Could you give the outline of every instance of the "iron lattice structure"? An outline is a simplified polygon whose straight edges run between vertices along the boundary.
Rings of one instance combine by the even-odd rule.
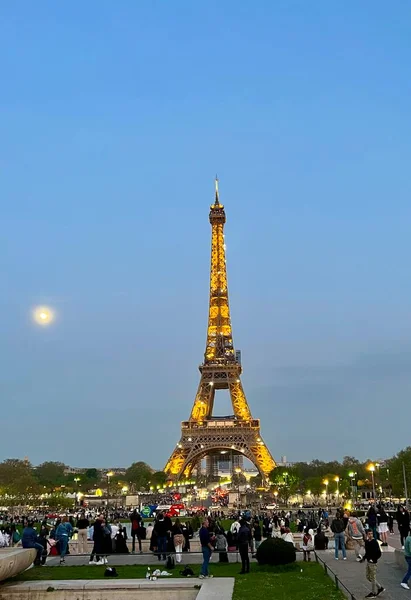
[[[200,367],[201,378],[189,421],[182,422],[182,433],[181,438],[165,467],[165,472],[173,479],[187,478],[204,456],[221,452],[240,453],[254,463],[264,478],[276,467],[275,463],[260,434],[260,421],[253,418],[241,382],[242,365],[236,358],[233,342],[228,293],[224,235],[224,227],[226,220],[225,210],[219,199],[218,181],[216,178],[215,203],[211,205],[209,217],[212,230],[209,310],[206,349],[203,363]],[[230,417],[213,417],[213,411],[215,392],[220,389],[229,389],[234,415]]]

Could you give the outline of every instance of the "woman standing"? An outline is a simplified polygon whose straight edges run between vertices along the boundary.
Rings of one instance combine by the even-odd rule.
[[[68,543],[73,531],[72,527],[67,516],[64,516],[61,522],[58,526],[56,530],[56,539],[59,544],[60,552],[60,565],[65,564],[65,557],[67,553]]]
[[[388,516],[386,513],[384,508],[380,505],[379,510],[377,515],[378,527],[378,531],[380,538],[382,542],[381,546],[388,546],[387,540],[388,528]]]
[[[172,533],[174,546],[176,554],[176,562],[181,564],[182,556],[182,552],[185,540],[182,527],[178,518],[177,518],[171,530]]]

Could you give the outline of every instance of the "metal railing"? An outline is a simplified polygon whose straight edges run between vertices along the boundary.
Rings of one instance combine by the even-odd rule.
[[[346,586],[339,578],[337,574],[318,556],[317,552],[314,552],[317,563],[321,563],[324,567],[324,571],[326,575],[327,575],[332,579],[334,579],[336,589],[340,590],[341,588],[347,593],[350,600],[357,600],[356,596]]]

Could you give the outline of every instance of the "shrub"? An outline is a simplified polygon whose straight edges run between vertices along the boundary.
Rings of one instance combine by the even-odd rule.
[[[295,562],[296,560],[296,551],[294,546],[291,542],[287,542],[280,538],[268,538],[262,542],[258,549],[256,554],[258,563],[261,565],[283,565]]]
[[[194,532],[198,531],[201,525],[200,519],[198,516],[194,516],[191,520],[191,525],[192,527]]]

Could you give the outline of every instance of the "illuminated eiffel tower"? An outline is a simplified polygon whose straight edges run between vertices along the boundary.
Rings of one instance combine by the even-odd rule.
[[[206,348],[204,361],[199,367],[201,378],[189,420],[181,423],[181,438],[164,469],[171,479],[177,480],[189,477],[192,471],[205,456],[214,456],[221,454],[241,455],[252,461],[265,480],[276,465],[261,436],[259,419],[253,419],[240,379],[242,371],[241,361],[234,351],[228,294],[224,236],[225,210],[219,199],[218,181],[216,178],[215,201],[211,206],[209,217],[212,230],[209,313]],[[234,415],[230,417],[213,417],[213,411],[215,392],[221,389],[229,389]]]

